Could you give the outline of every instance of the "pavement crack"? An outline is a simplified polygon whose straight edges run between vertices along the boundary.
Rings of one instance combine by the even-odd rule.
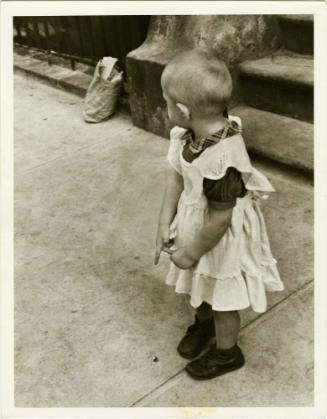
[[[181,369],[164,381],[147,393],[138,399],[130,405],[128,406],[130,407],[134,407],[142,401],[152,394],[157,391],[165,385],[170,381],[177,377],[179,375],[184,371],[184,367],[183,369]]]
[[[254,319],[249,322],[240,329],[240,335],[245,333],[246,330],[254,324],[268,316],[271,312],[276,310],[280,306],[284,304],[285,302],[291,298],[294,298],[300,293],[309,287],[313,282],[313,279],[304,284],[299,288],[292,293],[291,293],[284,298],[273,305],[265,312],[261,314]],[[149,392],[144,395],[131,404],[129,407],[134,407],[136,406],[148,397],[157,392],[165,386],[171,381],[175,378],[179,376],[184,370],[184,368],[179,370],[174,374],[154,388]]]
[[[243,334],[245,330],[252,326],[255,322],[256,323],[262,319],[263,319],[268,316],[267,315],[273,311],[275,311],[280,306],[288,300],[295,297],[304,290],[308,288],[313,282],[313,280],[310,280],[304,284],[299,288],[271,306],[267,311],[263,313],[258,315],[257,317],[250,321],[240,329],[240,334]]]

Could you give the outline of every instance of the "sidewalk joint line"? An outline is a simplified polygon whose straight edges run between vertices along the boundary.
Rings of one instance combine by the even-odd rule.
[[[297,295],[299,293],[313,283],[313,279],[304,284],[298,289],[270,307],[267,311],[259,315],[259,316],[252,320],[240,329],[240,333],[241,332],[245,330],[254,323],[260,319],[265,316],[281,304],[283,303],[290,298]],[[184,371],[184,368],[183,368],[164,381],[148,393],[141,397],[130,405],[129,407],[134,407],[139,403],[154,393],[165,385],[170,381],[175,378],[179,375]]]
[[[273,310],[290,298],[291,298],[297,295],[303,290],[307,288],[309,285],[313,283],[313,279],[304,284],[299,288],[292,293],[285,297],[281,300],[277,302],[273,305],[265,312],[260,314],[240,329],[240,332],[246,329],[254,323],[263,317],[264,317]]]
[[[134,407],[140,402],[158,390],[171,380],[176,377],[183,372],[185,368],[182,368],[182,369],[178,371],[167,379],[154,388],[148,393],[142,396],[130,405],[129,407]]]

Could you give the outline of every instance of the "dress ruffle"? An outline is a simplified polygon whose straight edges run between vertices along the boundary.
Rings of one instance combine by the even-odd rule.
[[[179,127],[175,127],[171,130],[170,135],[170,143],[168,152],[167,159],[171,166],[180,174],[182,174],[182,171],[180,161],[180,155],[182,148],[185,143],[185,141],[181,139],[183,135],[186,131],[186,129]]]
[[[252,191],[271,192],[276,191],[266,177],[251,165],[242,136],[238,133],[232,137],[221,141],[217,144],[207,149],[193,162],[192,166],[198,169],[202,177],[208,179],[217,180],[224,177],[229,167],[237,169],[241,173],[246,189]],[[170,137],[170,144],[168,152],[167,159],[170,164],[178,173],[182,175],[182,168],[181,164],[182,152],[185,142],[182,138],[186,131],[186,129],[179,127],[175,127],[171,130]],[[229,116],[231,120],[237,119],[237,123],[241,124],[238,117]]]
[[[172,264],[166,280],[167,285],[174,286],[176,293],[189,294],[192,307],[197,308],[204,302],[210,304],[213,310],[220,311],[226,311],[241,310],[250,307],[256,312],[261,313],[266,311],[267,307],[266,291],[281,291],[285,288],[279,277],[276,266],[276,260],[269,265],[262,265],[260,275],[255,276],[247,273],[243,270],[223,278],[215,278],[202,274],[193,273],[191,270],[184,270],[177,272],[178,268]]]

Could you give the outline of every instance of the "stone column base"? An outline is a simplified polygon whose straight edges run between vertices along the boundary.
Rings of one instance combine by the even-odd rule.
[[[179,52],[196,47],[209,47],[215,51],[217,55],[226,62],[230,69],[234,83],[234,89],[232,101],[235,105],[239,99],[237,68],[238,63],[250,59],[261,57],[269,54],[280,46],[280,39],[277,22],[277,16],[265,15],[190,15],[186,16],[152,16],[146,41],[137,49],[128,54],[126,64],[130,105],[133,122],[137,126],[161,136],[169,137],[170,127],[161,90],[160,81],[161,74],[166,63]]]

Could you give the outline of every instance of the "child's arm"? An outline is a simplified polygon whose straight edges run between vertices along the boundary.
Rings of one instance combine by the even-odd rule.
[[[227,230],[231,222],[233,208],[221,209],[215,209],[209,206],[203,227],[192,241],[185,247],[180,248],[172,254],[171,259],[175,265],[182,269],[188,269],[198,262],[201,256],[213,248],[221,239]]]
[[[236,198],[244,196],[246,192],[241,173],[233,167],[229,167],[226,172],[225,176],[219,180],[205,179],[203,184],[205,197],[208,199],[208,209],[202,230],[196,236],[192,242],[187,244],[187,246],[174,252],[171,258],[176,265],[183,269],[188,269],[197,263],[201,256],[213,248],[221,239],[227,230],[231,222],[233,208],[236,204]]]
[[[183,190],[183,179],[181,175],[171,168],[167,175],[167,182],[160,213],[159,217],[155,256],[154,265],[158,264],[161,251],[163,250],[164,246],[168,244],[169,240],[169,229],[170,225],[174,218],[176,214],[178,202],[181,194]]]

